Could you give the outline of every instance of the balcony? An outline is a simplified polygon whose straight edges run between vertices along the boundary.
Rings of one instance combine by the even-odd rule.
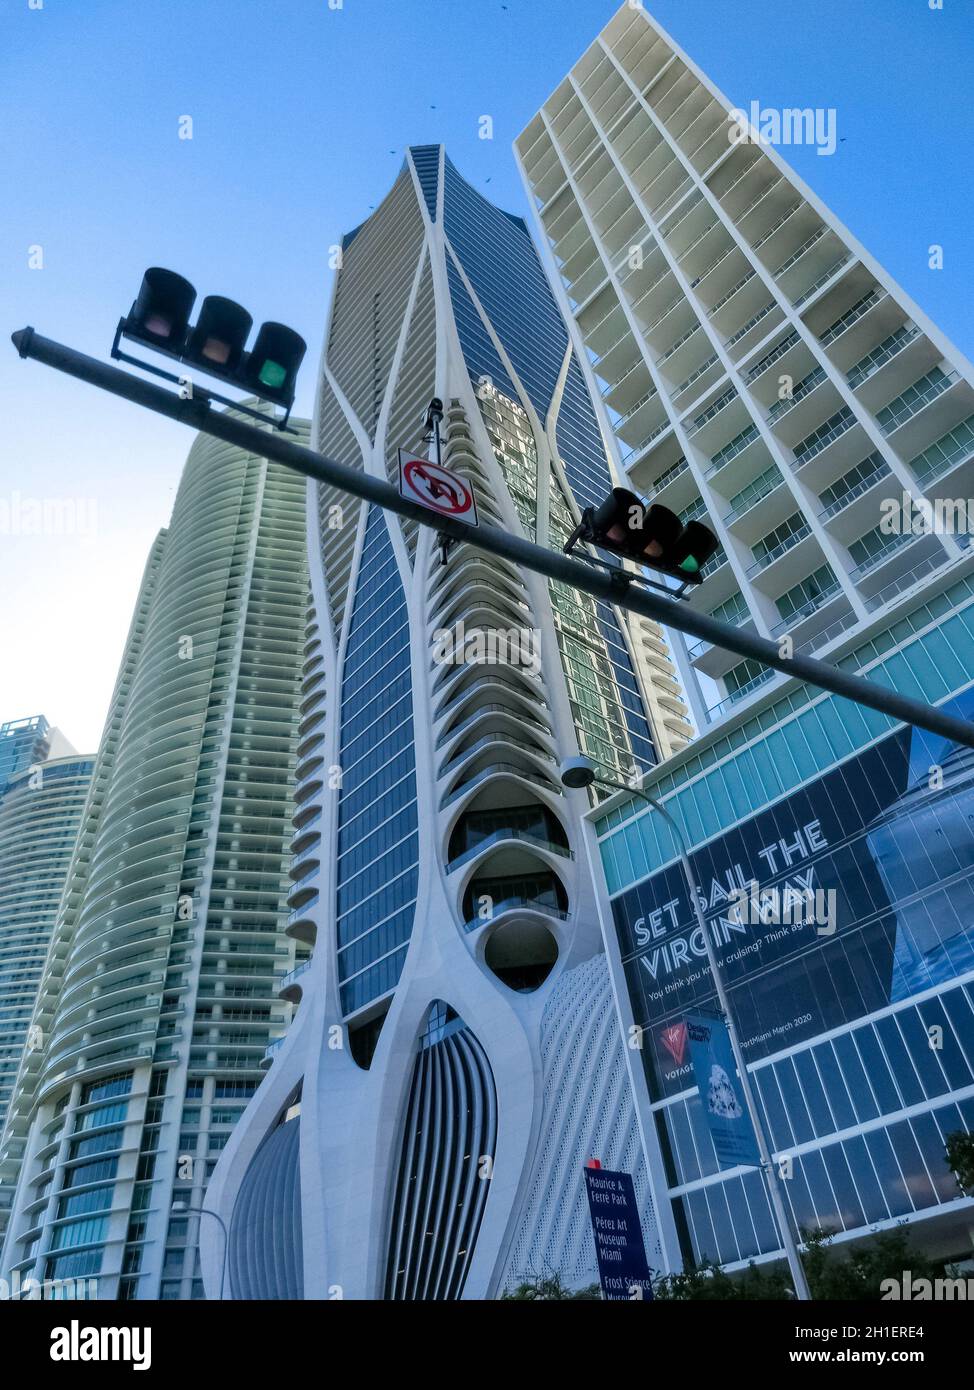
[[[445,809],[493,777],[503,775],[517,777],[554,794],[561,794],[561,787],[554,779],[542,776],[540,772],[522,765],[517,765],[507,762],[490,764],[472,776],[441,799],[440,810]]]
[[[741,492],[745,486],[770,467],[773,461],[757,427],[752,422],[710,458],[710,465],[704,476],[709,479],[719,476],[719,481],[716,485],[724,495],[732,497]]]
[[[676,461],[654,477],[649,476],[652,470],[651,461],[641,471],[641,479],[646,500],[656,502],[663,501],[671,510],[680,511],[694,496],[698,495],[698,490],[686,459],[681,455]],[[678,448],[674,437],[674,447]]]
[[[802,523],[788,536],[769,549],[746,570],[746,577],[751,578],[769,569],[802,542],[812,535],[811,529],[806,523]]]
[[[574,858],[573,852],[564,841],[548,838],[525,829],[514,826],[508,828],[501,828],[475,842],[447,862],[445,872],[450,873],[477,858],[481,854],[500,845],[518,844],[531,848],[536,848],[561,857]]]
[[[779,304],[773,300],[767,302],[753,313],[725,342],[725,349],[735,353],[735,360],[745,355],[757,346],[759,341],[763,341],[762,334],[766,337],[776,328],[783,315]],[[760,328],[761,334],[756,333]]]
[[[770,629],[770,635],[774,637],[800,626],[808,619],[816,615],[821,615],[829,606],[834,599],[845,596],[838,580],[833,580],[816,595],[800,605]]]
[[[956,469],[974,459],[974,414],[939,439],[920,454],[910,460],[909,467],[925,490],[930,488]]]
[[[438,751],[448,742],[458,738],[481,721],[493,714],[503,716],[513,721],[516,726],[525,725],[551,738],[551,730],[547,725],[518,708],[496,702],[479,705],[470,716],[443,732],[437,740],[435,747]]]
[[[864,449],[868,441],[856,417],[848,407],[843,408],[798,443],[792,446],[795,470],[806,470],[813,460],[818,461],[814,469],[802,473],[803,480],[814,489],[817,480],[823,482],[850,468],[857,452]]]
[[[621,453],[620,458],[622,466],[628,470],[634,466],[640,457],[652,446],[654,442],[672,428],[668,419],[653,428],[640,442]]]
[[[739,654],[727,650],[718,645],[701,640],[688,647],[688,657],[697,670],[715,680],[722,679],[740,660]],[[753,620],[749,612],[745,611],[744,615],[733,625],[743,632],[754,632]]]
[[[740,401],[736,388],[732,385],[725,388],[717,398],[708,408],[688,422],[683,422],[684,427],[687,438],[692,438],[699,434],[709,423],[715,419],[727,408]]]
[[[965,417],[974,403],[974,391],[955,369],[945,372],[935,367],[877,413],[877,422],[885,435],[892,440],[897,451],[908,456],[929,441],[931,434],[938,436]]]
[[[300,982],[311,966],[311,959],[301,962],[281,977],[277,990],[279,997],[296,1003],[301,998],[302,990]]]
[[[516,878],[475,880],[468,889],[464,901],[464,931],[470,933],[489,925],[496,925],[500,919],[510,914],[526,912],[538,913],[556,920],[569,920],[566,892],[554,874]],[[479,899],[489,899],[489,915],[482,916],[477,905]]]
[[[710,377],[712,383],[716,377],[722,375],[724,370],[719,358],[716,354],[710,354],[699,366],[694,369],[684,381],[672,389],[671,394],[674,406],[678,409],[682,408],[681,398],[686,395],[690,388],[696,386],[698,393],[708,389],[704,379]],[[715,374],[714,368],[718,369]]]
[[[793,300],[793,307],[797,310],[801,309],[813,299],[841,272],[852,265],[857,259],[852,251],[846,251],[830,263],[822,272],[818,274],[814,281]]]
[[[850,578],[857,582],[874,573],[897,556],[907,547],[922,539],[937,539],[933,536],[924,537],[907,532],[885,536],[883,546],[867,556],[850,571]]]
[[[719,702],[707,710],[707,716],[708,722],[713,722],[725,716],[736,705],[748,698],[763,686],[773,680],[778,673],[773,668],[768,668],[747,682],[741,685]]]
[[[777,422],[785,415],[789,414],[800,402],[810,396],[819,385],[826,380],[826,374],[823,368],[817,367],[796,386],[790,397],[778,400],[769,408],[767,417],[769,422]]]
[[[773,349],[765,354],[753,365],[743,373],[743,378],[746,384],[750,386],[755,382],[794,347],[803,347],[804,343],[797,331],[791,330]]]
[[[820,521],[832,523],[828,529],[841,543],[847,544],[863,534],[875,520],[877,513],[877,498],[874,491],[881,485],[890,485],[893,473],[879,454],[873,454],[851,471],[852,483],[846,486],[842,478],[822,495],[829,501],[819,514]]]
[[[930,575],[949,564],[961,562],[949,559],[941,547],[930,553],[917,564],[905,570],[894,579],[886,583],[870,596],[865,599],[865,606],[871,612],[876,612],[918,586],[927,582]],[[965,554],[960,560],[965,560],[969,557]]]

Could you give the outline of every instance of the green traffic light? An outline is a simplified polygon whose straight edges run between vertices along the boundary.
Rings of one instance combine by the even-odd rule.
[[[273,389],[277,389],[283,386],[287,377],[286,368],[271,359],[266,359],[263,364],[258,374],[259,381],[264,385]]]
[[[678,567],[679,569],[689,573],[696,573],[700,567],[698,562],[694,557],[689,556],[681,562]]]

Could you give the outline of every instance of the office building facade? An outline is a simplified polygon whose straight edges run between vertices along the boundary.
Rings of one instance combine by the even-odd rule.
[[[974,380],[968,363],[768,145],[743,141],[725,99],[643,10],[622,8],[516,142],[522,171],[623,446],[634,490],[714,526],[723,544],[692,604],[911,694],[971,716],[974,675],[974,581],[966,531],[882,526],[890,499],[917,515],[969,492],[974,466]],[[968,813],[970,753],[718,650],[673,638],[702,735],[643,781],[685,828],[701,903],[718,953],[794,1226],[831,1230],[844,1243],[907,1221],[913,1237],[937,1257],[965,1258],[972,1246],[972,1205],[947,1168],[946,1138],[974,1124],[974,838]],[[762,1178],[754,1168],[720,1169],[688,1058],[685,1015],[716,1007],[704,950],[666,825],[640,801],[621,796],[592,816],[612,900],[604,925],[624,1022],[640,1034],[652,1174],[666,1174],[652,1193],[668,1267],[712,1257],[732,1268],[781,1255]],[[746,887],[755,905],[740,916],[732,894]],[[802,907],[822,893],[819,920]]]
[[[597,1277],[581,1170],[589,1157],[635,1172],[648,1244],[656,1249],[647,1175],[596,913],[597,884],[581,833],[586,794],[562,790],[559,759],[583,750],[615,778],[656,762],[658,745],[682,746],[688,727],[677,703],[670,730],[655,729],[644,676],[662,671],[661,697],[673,701],[672,671],[662,643],[646,657],[618,610],[461,544],[442,562],[433,533],[316,485],[308,493],[313,610],[298,753],[291,932],[315,953],[284,988],[302,1002],[264,1083],[218,1164],[209,1197],[229,1228],[228,1291],[235,1298],[457,1299],[495,1297],[525,1274],[556,1268],[571,1285]],[[322,363],[315,437],[323,452],[395,480],[400,447],[436,457],[423,419],[432,397],[443,401],[442,462],[472,484],[481,519],[550,545],[563,545],[583,506],[600,500],[612,481],[589,376],[566,330],[523,221],[496,208],[463,180],[440,146],[412,148],[391,191],[368,221],[344,238]],[[220,1233],[210,1230],[202,1247],[208,1294],[217,1297],[224,1273]]]
[[[260,1079],[266,1047],[286,1026],[291,1006],[276,997],[280,976],[295,964],[296,943],[284,933],[290,827],[307,591],[304,484],[294,474],[203,435],[191,446],[170,523],[150,552],[122,661],[34,1017],[44,1045],[26,1052],[10,1107],[6,1144],[21,1169],[1,1262],[7,1279],[95,1279],[99,1298],[187,1298],[202,1295],[196,1249],[199,1218],[191,1209],[201,1207],[215,1157]]]
[[[948,499],[970,496],[974,479],[974,368],[842,224],[642,7],[622,7],[517,139],[516,154],[566,311],[574,316],[611,417],[630,485],[644,498],[713,527],[721,543],[690,603],[722,620],[792,645],[790,649],[834,659],[915,593],[968,571],[968,530],[912,524]],[[712,645],[673,634],[673,648],[698,729],[705,729],[780,680],[774,672]],[[788,139],[815,139],[816,112],[778,112]]]

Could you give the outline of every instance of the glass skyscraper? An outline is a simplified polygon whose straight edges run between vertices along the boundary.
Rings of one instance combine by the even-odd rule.
[[[265,1081],[219,1162],[209,1196],[229,1227],[229,1274],[233,1297],[448,1299],[492,1296],[525,1271],[553,1264],[582,1284],[595,1278],[581,1169],[590,1155],[635,1170],[650,1240],[654,1229],[635,1111],[596,919],[597,884],[580,835],[586,794],[562,790],[558,761],[581,750],[617,778],[684,744],[689,730],[658,630],[631,630],[614,607],[461,545],[443,563],[432,533],[322,487],[308,491],[312,611],[299,735],[290,932],[315,953],[285,990],[302,1004]],[[443,400],[442,462],[471,482],[482,518],[547,544],[561,546],[583,506],[601,499],[613,482],[587,365],[578,357],[523,221],[494,206],[465,181],[439,145],[412,148],[392,189],[367,222],[345,236],[322,360],[314,439],[324,453],[395,480],[400,448],[436,457],[423,417],[433,396]],[[223,1272],[217,1231],[204,1235],[204,1274],[214,1295]]]
[[[291,1006],[276,997],[280,980],[302,949],[285,935],[287,867],[307,600],[304,484],[295,474],[203,435],[191,446],[170,523],[152,547],[131,624],[34,1016],[41,1044],[26,1051],[10,1108],[6,1143],[21,1169],[2,1257],[7,1279],[95,1279],[99,1298],[188,1298],[202,1294],[197,1253],[198,1215],[172,1207],[200,1208],[217,1155],[261,1077],[268,1045],[285,1030]]]

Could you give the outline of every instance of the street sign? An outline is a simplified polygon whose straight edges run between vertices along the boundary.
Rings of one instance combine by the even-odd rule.
[[[404,498],[437,513],[477,527],[478,521],[475,498],[469,481],[439,464],[399,449],[399,493]]]
[[[632,1177],[629,1173],[586,1165],[584,1172],[601,1285],[604,1298],[611,1301],[653,1299],[652,1286]]]

